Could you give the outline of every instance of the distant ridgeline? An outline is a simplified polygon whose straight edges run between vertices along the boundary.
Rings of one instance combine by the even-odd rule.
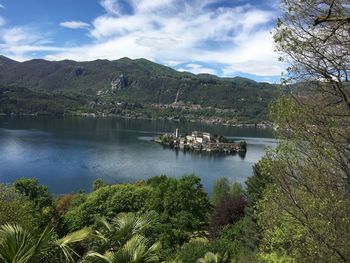
[[[247,145],[246,141],[236,142],[220,135],[213,135],[206,132],[194,131],[190,134],[180,134],[179,129],[176,129],[175,133],[167,133],[159,137],[156,142],[174,149],[180,149],[193,151],[197,152],[220,153],[234,154],[235,153],[245,154],[247,150]]]
[[[0,55],[0,113],[7,114],[62,115],[99,116],[120,116],[128,118],[161,119],[191,120],[230,124],[249,123],[255,124],[267,121],[267,111],[268,105],[276,96],[276,86],[266,83],[258,83],[252,80],[238,77],[234,78],[220,78],[213,75],[205,74],[196,75],[186,72],[180,72],[165,66],[154,63],[144,59],[135,59],[123,58],[115,61],[99,60],[88,62],[78,62],[69,60],[57,61],[49,61],[38,59],[27,61],[21,63]]]

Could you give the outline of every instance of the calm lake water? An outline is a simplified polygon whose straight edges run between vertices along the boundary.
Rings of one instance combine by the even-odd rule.
[[[194,173],[201,177],[204,186],[210,193],[213,183],[222,176],[243,183],[252,173],[252,167],[262,156],[265,147],[274,147],[275,143],[271,130],[254,128],[240,128],[190,123],[182,123],[136,120],[129,120],[110,118],[101,119],[93,118],[13,118],[0,117],[0,182],[7,183],[22,177],[37,177],[41,183],[47,185],[52,193],[58,194],[81,190],[90,191],[92,182],[98,177],[109,183],[123,183],[146,179],[152,176],[164,174],[178,178],[185,174]],[[172,131],[178,127],[182,133],[199,130],[247,141],[248,145],[247,153],[244,158],[237,155],[214,155],[178,152],[158,145],[150,140],[163,133]]]

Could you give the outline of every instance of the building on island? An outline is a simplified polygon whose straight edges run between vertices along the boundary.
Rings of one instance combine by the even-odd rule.
[[[187,135],[181,136],[178,127],[174,133],[168,133],[161,136],[155,141],[167,146],[177,149],[181,149],[197,151],[210,152],[223,152],[225,153],[246,152],[246,142],[241,142],[237,143],[233,141],[222,136],[214,135],[213,137],[210,133],[198,131],[192,131],[191,135]]]
[[[191,143],[197,143],[201,144],[205,143],[209,143],[211,142],[213,138],[211,134],[206,132],[193,131],[191,134],[186,136],[187,141]]]

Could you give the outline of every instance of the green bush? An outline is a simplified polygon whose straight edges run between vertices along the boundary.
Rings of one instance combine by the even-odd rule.
[[[0,185],[0,225],[5,225],[3,224],[9,223],[13,224],[15,223],[19,224],[25,228],[30,230],[37,229],[39,225],[39,221],[36,213],[32,212],[35,211],[35,203],[31,201],[26,197],[22,195],[12,186]]]
[[[108,219],[113,219],[119,212],[135,212],[145,210],[145,205],[152,191],[152,187],[146,186],[142,187],[130,184],[119,184],[115,185],[109,185],[98,189],[90,194],[86,195],[85,199],[80,200],[76,206],[73,200],[70,210],[64,215],[66,223],[67,223],[69,230],[76,230],[94,223],[96,217],[104,217]]]

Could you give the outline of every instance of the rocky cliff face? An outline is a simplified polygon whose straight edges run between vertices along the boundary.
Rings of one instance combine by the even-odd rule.
[[[128,86],[128,82],[126,76],[125,78],[124,74],[120,74],[119,77],[112,81],[111,82],[111,91],[114,92],[114,91],[123,89],[127,87]]]

